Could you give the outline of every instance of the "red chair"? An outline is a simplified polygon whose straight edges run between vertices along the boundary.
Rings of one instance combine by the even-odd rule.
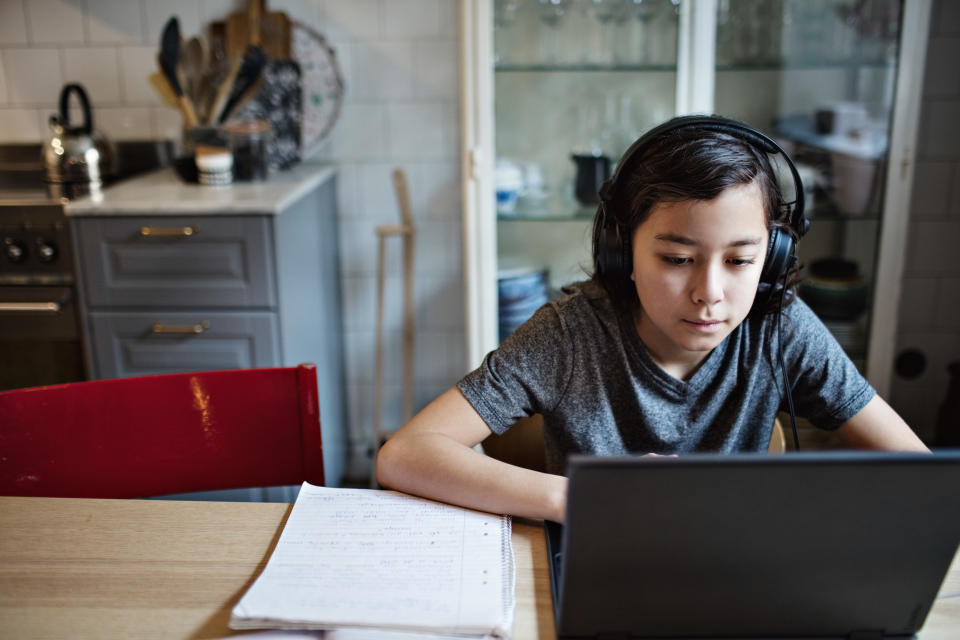
[[[0,392],[0,495],[117,498],[143,497],[186,492],[324,482],[316,368],[312,363],[293,367],[185,373],[63,384]]]

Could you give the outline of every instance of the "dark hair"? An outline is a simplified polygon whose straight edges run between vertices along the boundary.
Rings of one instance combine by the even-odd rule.
[[[598,208],[593,225],[594,269],[592,279],[604,287],[615,302],[626,305],[632,312],[641,305],[630,275],[631,269],[602,270],[597,253],[619,249],[604,238],[608,227],[615,224],[625,264],[632,265],[632,239],[637,229],[649,216],[654,206],[659,203],[692,200],[712,200],[730,187],[755,183],[760,187],[767,229],[777,226],[794,235],[788,223],[783,199],[771,161],[766,152],[735,136],[719,131],[695,127],[682,127],[665,132],[644,145],[639,156],[634,153],[610,192],[607,204]],[[779,306],[779,296],[758,295],[752,312],[773,313]],[[794,265],[787,274],[783,305],[789,304],[795,296],[799,269]]]

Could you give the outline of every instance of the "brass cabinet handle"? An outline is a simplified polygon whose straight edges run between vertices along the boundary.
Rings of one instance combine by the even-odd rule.
[[[179,227],[172,227],[168,228],[162,227],[152,227],[147,225],[141,227],[139,232],[142,237],[191,237],[199,232],[198,226],[194,225]]]
[[[52,302],[0,302],[0,313],[10,312],[25,313],[48,313],[55,314],[61,312],[61,307],[60,303],[51,301]]]
[[[208,330],[210,326],[209,321],[205,320],[199,323],[191,325],[166,325],[159,321],[154,323],[152,329],[153,333],[158,334],[199,334]]]

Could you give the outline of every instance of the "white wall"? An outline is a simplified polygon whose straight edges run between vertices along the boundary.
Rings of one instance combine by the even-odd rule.
[[[366,436],[372,420],[376,274],[375,226],[400,220],[389,172],[397,166],[407,171],[418,235],[415,273],[417,301],[415,403],[418,408],[457,381],[465,366],[460,227],[457,4],[452,0],[269,0],[268,7],[306,23],[331,40],[343,69],[347,87],[344,107],[331,139],[316,157],[340,165],[340,242],[354,475],[366,474]],[[67,81],[79,81],[88,89],[97,126],[114,139],[180,138],[181,119],[177,111],[163,105],[148,83],[147,76],[155,71],[159,36],[168,17],[177,14],[184,37],[200,34],[204,25],[245,7],[243,0],[0,0],[0,143],[39,142],[47,132],[47,117],[56,110],[60,88]],[[390,247],[388,292],[385,427],[396,428],[400,422],[402,378],[400,351],[402,274],[399,243]]]
[[[960,57],[960,4],[951,0],[935,0],[928,46],[910,217],[910,225],[897,340],[897,354],[906,349],[919,349],[927,358],[927,367],[919,377],[910,380],[895,374],[892,383],[890,403],[925,437],[932,436],[939,406],[947,393],[947,364],[960,360],[960,261],[957,257],[957,242],[960,237],[960,75],[955,64]],[[960,425],[960,418],[953,416],[954,426]]]

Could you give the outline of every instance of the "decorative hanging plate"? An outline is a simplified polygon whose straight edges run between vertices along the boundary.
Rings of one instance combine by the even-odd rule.
[[[293,21],[291,28],[291,52],[293,59],[300,63],[302,91],[301,152],[302,158],[308,158],[319,149],[321,143],[330,132],[339,115],[344,94],[344,81],[333,49],[324,37],[308,26],[298,21]]]

